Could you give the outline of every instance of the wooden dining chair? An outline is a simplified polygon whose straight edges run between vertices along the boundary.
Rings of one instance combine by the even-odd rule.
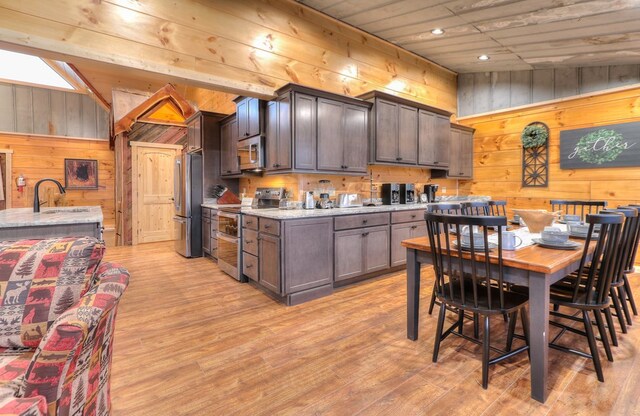
[[[462,208],[461,203],[435,203],[427,205],[427,212],[433,213],[448,214],[461,214]],[[435,282],[434,281],[434,286],[433,290],[428,311],[428,315],[432,315],[433,310],[436,303],[436,299]]]
[[[552,212],[560,211],[564,214],[575,215],[579,215],[582,221],[587,214],[596,214],[601,209],[606,208],[607,201],[576,200],[551,200],[550,203]]]
[[[578,270],[574,276],[570,276],[560,284],[551,285],[550,300],[552,304],[575,310],[582,314],[581,318],[575,315],[554,310],[550,311],[551,316],[574,322],[582,322],[584,326],[584,331],[557,321],[550,321],[550,324],[562,329],[549,343],[550,348],[579,355],[583,357],[590,358],[593,362],[599,381],[603,382],[604,378],[600,361],[598,349],[592,326],[591,313],[593,313],[608,360],[613,361],[611,350],[604,324],[602,314],[610,312],[610,288],[612,282],[618,273],[622,273],[621,262],[618,255],[623,221],[623,216],[616,214],[588,214],[585,219],[589,226]],[[569,347],[557,343],[560,337],[567,331],[587,337],[590,353],[579,350],[573,346]],[[591,256],[588,248],[595,239],[595,248]],[[593,236],[596,225],[600,226],[597,239]],[[566,285],[567,279],[571,283]],[[607,323],[612,326],[611,320]]]
[[[628,301],[631,307],[633,314],[637,317],[638,312],[629,280],[629,275],[635,272],[634,268],[637,252],[640,247],[640,224],[636,237],[632,251],[632,255],[625,269],[624,278],[625,290],[627,297],[626,301]],[[634,204],[630,204],[629,207],[635,208],[639,210],[639,216],[640,214],[640,205]]]
[[[491,201],[487,201],[489,208],[489,215],[494,216],[507,216],[506,208],[507,202],[504,200],[489,200]]]
[[[624,277],[630,261],[633,257],[633,251],[636,241],[640,219],[637,209],[632,207],[620,207],[616,209],[601,210],[600,214],[614,214],[618,213],[624,215],[625,219],[621,233],[620,246],[618,250],[618,256],[620,256],[620,264],[621,271],[613,276],[611,286],[610,293],[612,300],[612,306],[615,310],[621,329],[622,333],[627,333],[626,324],[632,325],[631,314],[627,302],[627,297]],[[613,331],[612,338],[614,340],[613,344],[617,347],[617,340],[614,339],[615,331]],[[611,325],[609,330],[613,330]]]
[[[437,362],[441,342],[452,334],[482,346],[482,385],[485,390],[488,386],[489,366],[502,361],[528,349],[528,320],[526,310],[528,299],[527,294],[515,293],[508,290],[504,281],[501,232],[507,224],[507,217],[475,216],[465,216],[430,213],[426,212],[425,217],[436,279],[436,295],[440,304],[433,356],[433,361]],[[490,316],[507,313],[510,317],[507,335],[506,351],[490,346]],[[481,316],[483,321],[483,332],[482,341],[463,334],[465,311]],[[512,351],[512,345],[518,313],[521,317],[526,344]],[[498,244],[491,251],[497,258],[496,264],[492,264],[488,239],[489,227],[498,227]],[[446,313],[450,308],[457,312],[457,320],[448,329],[444,329]],[[469,226],[470,244],[468,250],[463,250],[460,243],[464,226]],[[455,230],[456,245],[449,237],[447,231],[452,225]],[[483,246],[477,246],[474,242],[477,233],[482,236]],[[500,355],[490,359],[490,350],[498,351]],[[473,226],[480,227],[478,232],[473,232]]]
[[[486,216],[490,215],[489,205],[487,201],[472,201],[468,202],[463,202],[460,204],[462,207],[462,214],[465,215]]]

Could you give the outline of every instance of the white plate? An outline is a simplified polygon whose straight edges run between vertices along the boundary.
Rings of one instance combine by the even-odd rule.
[[[461,245],[462,250],[466,251],[470,251],[471,249],[470,245],[462,244]],[[498,246],[497,244],[490,242],[489,243],[489,250],[491,250],[497,248]],[[477,245],[473,248],[477,251],[483,251],[484,249],[484,245],[479,246]],[[457,247],[458,245],[458,241],[453,239],[452,244]]]
[[[533,238],[532,241],[542,247],[556,249],[568,250],[572,250],[581,247],[580,243],[569,241],[563,243],[547,242],[540,238]]]

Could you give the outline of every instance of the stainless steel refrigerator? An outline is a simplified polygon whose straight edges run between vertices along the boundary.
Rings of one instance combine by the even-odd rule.
[[[174,196],[175,214],[173,219],[175,227],[175,248],[178,253],[186,257],[202,257],[202,249],[201,207],[203,195],[203,159],[202,154],[185,152],[175,158],[174,167]]]

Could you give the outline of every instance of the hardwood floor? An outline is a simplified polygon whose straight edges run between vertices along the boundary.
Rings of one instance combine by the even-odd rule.
[[[406,338],[406,280],[404,271],[343,289],[328,297],[290,308],[277,303],[253,287],[236,282],[207,259],[185,259],[174,252],[171,244],[158,243],[129,247],[111,247],[105,259],[123,264],[131,271],[131,283],[119,307],[116,328],[112,380],[113,415],[439,415],[625,415],[640,414],[640,318],[625,335],[619,334],[620,347],[614,348],[615,363],[607,362],[602,350],[605,383],[599,383],[589,360],[550,350],[550,395],[544,405],[529,398],[529,365],[524,353],[491,369],[488,391],[481,388],[481,348],[456,337],[443,341],[438,363],[431,363],[436,317],[426,315],[430,296],[429,271],[423,281],[420,339],[415,343]],[[501,316],[492,321],[492,344],[504,345],[506,327]],[[640,274],[635,280],[636,293],[640,294]],[[588,350],[587,341],[577,338],[583,349]],[[562,340],[568,343],[577,340],[566,334]]]

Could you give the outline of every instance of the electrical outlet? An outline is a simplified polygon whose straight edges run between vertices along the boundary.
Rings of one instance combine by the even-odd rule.
[[[444,194],[446,194],[447,190],[447,189],[446,187],[442,187],[441,189],[441,193]]]

